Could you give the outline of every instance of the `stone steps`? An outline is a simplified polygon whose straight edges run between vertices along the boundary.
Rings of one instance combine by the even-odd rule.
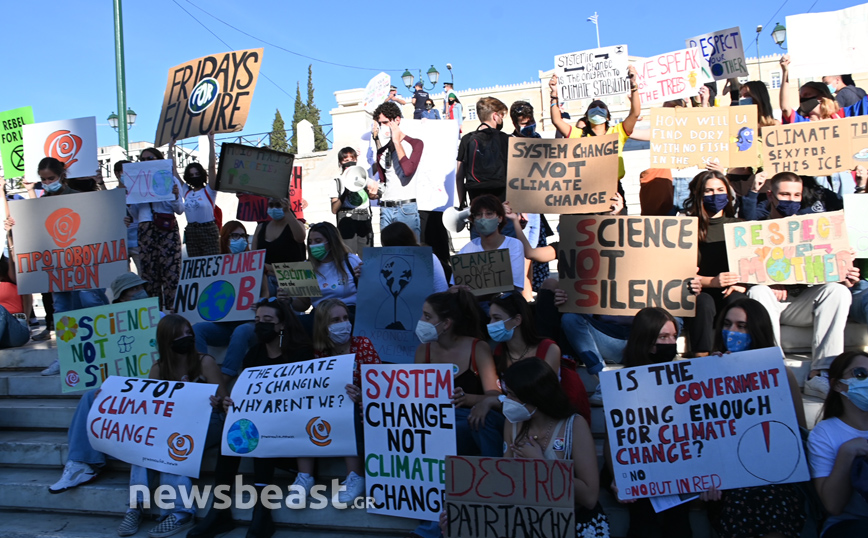
[[[0,369],[44,368],[50,365],[53,360],[57,358],[57,351],[54,339],[41,342],[30,341],[26,345],[16,348],[4,349],[0,355]]]

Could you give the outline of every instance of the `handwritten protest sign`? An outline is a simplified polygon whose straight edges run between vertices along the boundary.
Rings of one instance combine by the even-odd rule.
[[[853,170],[857,165],[868,166],[868,118],[861,116],[840,119],[805,122],[762,128],[764,148],[764,164],[770,173],[791,172],[801,175],[825,176],[836,172]]]
[[[288,196],[290,201],[290,208],[298,219],[303,219],[304,217],[303,211],[304,207],[304,204],[302,196],[302,176],[303,170],[301,166],[293,166],[289,187],[289,192]]]
[[[453,383],[452,365],[415,365],[362,365],[362,387],[364,411],[366,488],[368,497],[374,499],[373,506],[368,505],[368,512],[433,521],[437,521],[444,507],[445,473],[446,457],[456,453],[454,408],[451,399]]]
[[[366,86],[362,105],[366,112],[372,114],[376,107],[383,103],[388,95],[390,90],[391,80],[390,76],[386,72],[381,72],[370,80]]]
[[[512,291],[514,287],[510,255],[508,248],[496,250],[453,255],[450,260],[456,285],[466,285],[470,287],[474,295],[487,295],[500,292]]]
[[[123,164],[123,183],[126,188],[126,204],[146,203],[174,200],[175,196],[172,191],[175,184],[172,171],[173,163],[171,159],[136,162]]]
[[[514,211],[532,213],[589,213],[607,211],[612,203],[608,200],[617,190],[619,164],[618,155],[619,143],[617,134],[601,136],[554,140],[512,138],[507,164],[507,199]]]
[[[715,161],[725,168],[758,166],[759,156],[758,144],[755,140],[757,120],[757,109],[755,105],[732,107],[668,108],[653,108],[651,115],[651,164],[664,168],[685,168],[704,165]]]
[[[726,245],[730,271],[739,273],[739,282],[754,284],[812,284],[843,281],[852,265],[852,258],[843,211],[836,211],[760,221],[752,221],[724,224]]]
[[[256,250],[242,253],[197,257],[183,259],[180,278],[175,300],[174,311],[194,324],[203,321],[232,321],[251,320],[254,316],[253,308],[258,300],[264,266],[265,250]]]
[[[155,297],[142,300],[120,303],[59,313],[55,322],[58,358],[60,362],[62,389],[64,393],[98,388],[109,376],[148,377],[151,367],[159,358],[159,352],[156,346],[156,327],[160,320],[159,302]]]
[[[555,73],[558,78],[558,94],[561,101],[588,99],[600,99],[604,97],[626,94],[630,93],[630,84],[627,74],[628,60],[627,45],[619,45],[554,56]]]
[[[162,107],[155,137],[155,146],[159,147],[168,143],[173,139],[180,140],[200,135],[241,131],[245,125],[262,61],[263,48],[228,52],[202,57],[174,67],[169,72]]]
[[[698,226],[696,217],[658,217],[592,216],[561,216],[561,237],[558,249],[558,268],[561,287],[568,293],[568,300],[560,309],[565,312],[601,314],[631,315],[646,307],[662,307],[675,316],[690,317],[695,316],[695,297],[690,293],[689,282],[695,275],[698,251],[697,240]]]
[[[809,476],[782,353],[779,348],[768,348],[705,358],[610,371],[600,373],[608,435],[619,494],[621,500],[705,491],[713,486],[720,490],[774,484],[807,481]]]
[[[294,155],[265,148],[244,146],[240,144],[224,143],[221,150],[218,175],[212,185],[215,190],[226,192],[242,192],[281,199],[288,197],[292,177],[294,172],[293,167]]]
[[[303,262],[281,263],[273,264],[278,283],[279,288],[284,291],[291,297],[318,297],[322,296],[318,281],[311,262],[305,261]]]
[[[23,126],[34,123],[34,119],[32,107],[28,106],[0,112],[0,153],[2,157],[3,176],[7,179],[22,177],[25,173],[25,166],[23,144]]]
[[[698,95],[701,86],[713,80],[707,62],[698,48],[688,48],[637,61],[635,64],[638,76],[637,82],[643,107],[671,100],[687,98]]]
[[[418,198],[417,202],[419,211],[442,211],[457,204],[454,194],[457,152],[459,137],[457,121],[433,121],[404,119],[401,123],[401,130],[408,136],[421,140],[424,144],[423,153],[413,177],[418,192],[425,195]]]
[[[233,388],[231,396],[233,403],[225,420],[222,441],[222,455],[242,455],[246,457],[300,457],[353,456],[357,455],[353,413],[359,412],[356,404],[347,396],[345,385],[352,384],[355,355],[350,354],[301,362],[249,368],[243,370]]]
[[[257,222],[262,222],[271,220],[267,213],[268,198],[266,197],[248,194],[239,194],[238,199],[238,205],[236,215],[236,219],[240,221]]]
[[[856,250],[856,258],[868,258],[868,196],[860,194],[848,194],[843,196],[844,206],[845,221],[847,229],[847,233],[851,247]]]
[[[573,461],[557,460],[451,456],[446,459],[446,488],[447,538],[461,538],[471,536],[482,538],[500,538],[506,536],[521,538],[540,536],[548,538],[567,538],[576,536]]]
[[[868,71],[868,36],[864,31],[868,24],[868,4],[862,4],[836,11],[800,14],[786,17],[786,40],[791,61],[790,68],[790,81],[804,78],[811,79],[825,76]],[[835,28],[834,32],[823,31],[829,28]]]
[[[44,197],[35,199],[9,201],[10,215],[15,221],[15,254],[18,290],[22,294],[58,291],[84,290],[108,287],[115,278],[128,271],[126,242],[127,232],[123,219],[126,213],[123,190],[114,190]]]
[[[38,174],[38,164],[44,157],[52,157],[64,164],[68,178],[90,177],[97,173],[99,166],[97,154],[96,117],[81,118],[38,123],[25,124],[22,128],[24,140],[23,150],[25,165],[25,176],[28,181],[37,182],[41,180]]]
[[[209,397],[215,395],[218,385],[210,384],[112,376],[104,381],[87,417],[88,439],[94,449],[131,464],[176,475],[198,478],[212,410]]]
[[[739,26],[698,36],[685,40],[688,48],[695,47],[699,48],[702,55],[708,63],[714,80],[723,80],[731,78],[745,77],[749,76],[746,64]]]
[[[353,335],[369,337],[383,362],[412,363],[419,341],[415,334],[415,328],[425,299],[433,293],[433,263],[431,247],[387,247],[377,248],[365,247],[363,256],[364,262],[358,284],[357,311]]]

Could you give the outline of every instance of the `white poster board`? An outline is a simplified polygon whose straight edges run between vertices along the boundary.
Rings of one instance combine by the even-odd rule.
[[[627,45],[620,45],[558,55],[554,56],[555,73],[558,78],[558,93],[560,101],[566,101],[586,99],[596,99],[630,93],[630,83],[627,77],[628,58]]]
[[[92,177],[98,172],[96,121],[95,116],[80,118],[29,124],[23,126],[25,169],[25,177],[28,182],[39,182],[38,165],[44,157],[54,157],[65,165],[68,178]]]
[[[806,481],[810,478],[781,349],[775,347],[710,357],[601,372],[606,424],[620,500],[701,492],[715,486],[718,490]]]
[[[94,449],[131,464],[176,475],[198,478],[211,416],[210,396],[215,395],[218,385],[112,376],[104,381],[87,417],[88,439]]]
[[[254,316],[253,308],[259,299],[261,280],[263,276],[265,250],[257,250],[233,254],[225,254],[182,259],[180,279],[175,297],[174,312],[189,320],[191,324],[207,321],[235,321],[252,320]]]
[[[369,81],[365,89],[362,105],[366,112],[372,114],[376,107],[383,103],[389,94],[391,83],[390,77],[386,72],[381,72]]]
[[[713,81],[708,64],[698,48],[688,48],[638,60],[634,64],[636,68],[638,77],[637,83],[643,108],[653,104],[659,104],[670,100],[690,98],[699,94],[699,90],[705,83]]]
[[[847,234],[851,247],[856,250],[856,258],[868,258],[868,195],[862,194],[846,194],[843,196],[844,204],[844,212],[845,222],[847,229]]]
[[[408,136],[419,139],[424,143],[423,154],[412,180],[416,183],[417,203],[419,211],[442,211],[455,205],[455,181],[457,154],[459,141],[458,132],[458,124],[456,120],[417,120],[405,118],[401,122],[401,129]]]
[[[714,80],[722,80],[733,78],[749,76],[746,64],[741,34],[738,26],[728,29],[697,36],[686,40],[687,48],[695,47],[699,48],[703,56],[708,62]]]
[[[123,183],[127,191],[126,204],[148,203],[174,200],[175,196],[172,191],[175,185],[172,171],[173,163],[172,159],[165,159],[123,164]]]
[[[868,71],[868,4],[863,4],[836,11],[795,15],[786,17],[787,42],[788,52],[791,58],[790,71],[790,80],[864,72]]]
[[[231,393],[233,405],[227,414],[222,437],[221,450],[224,455],[267,458],[280,457],[324,457],[357,455],[353,413],[359,412],[358,407],[346,394],[346,384],[352,384],[355,355],[351,354],[293,363],[243,369]]]

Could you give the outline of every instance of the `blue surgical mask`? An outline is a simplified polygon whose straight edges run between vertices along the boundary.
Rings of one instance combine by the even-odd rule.
[[[246,239],[231,239],[229,245],[231,253],[236,254],[244,252],[248,248],[248,243]]]
[[[703,206],[709,215],[714,215],[726,207],[729,203],[729,199],[727,193],[720,193],[716,194],[708,195],[703,196]]]
[[[837,90],[837,89],[834,85],[830,84],[827,84],[827,87],[832,95],[834,96]]]
[[[854,378],[839,380],[844,384],[848,386],[848,392],[841,392],[840,394],[848,399],[862,411],[868,411],[868,379],[861,380]]]
[[[432,324],[423,320],[419,320],[416,327],[415,332],[416,335],[422,343],[431,343],[435,341],[439,338],[439,335],[436,328],[441,322],[435,325]]]
[[[476,218],[474,221],[474,227],[477,232],[480,236],[488,236],[493,234],[497,230],[499,223],[498,218]]]
[[[130,297],[130,301],[134,301],[146,299],[149,297],[147,291],[143,290],[140,290],[134,294]]]
[[[740,98],[738,104],[740,106],[750,105],[754,104],[753,99],[750,97],[746,97],[744,98]]]
[[[603,124],[607,121],[608,115],[607,111],[601,107],[595,107],[590,109],[587,113],[589,121],[594,125],[599,125]]]
[[[520,129],[520,135],[524,137],[533,137],[536,133],[536,124],[530,124]]]
[[[731,352],[738,352],[751,349],[752,340],[750,334],[723,329],[722,334],[723,340],[727,350]]]
[[[792,200],[783,200],[779,201],[776,207],[777,210],[782,216],[787,217],[795,215],[800,211],[801,207],[801,202]]]
[[[281,220],[284,218],[285,214],[284,210],[281,208],[268,208],[267,211],[268,216],[275,220]]]
[[[496,342],[502,343],[511,340],[514,334],[515,328],[509,329],[505,329],[505,322],[514,318],[508,318],[510,319],[493,322],[487,325],[487,330],[490,337]]]
[[[62,181],[58,180],[54,182],[49,184],[43,184],[44,190],[50,193],[58,193],[63,187]]]
[[[607,119],[608,118],[604,115],[593,115],[588,117],[591,124],[596,125],[601,125],[606,123]]]

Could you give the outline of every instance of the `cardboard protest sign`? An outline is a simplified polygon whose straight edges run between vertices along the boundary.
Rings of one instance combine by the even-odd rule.
[[[431,247],[386,247],[376,248],[366,247],[363,252],[364,262],[358,284],[357,309],[353,335],[369,337],[383,362],[402,363],[412,363],[419,341],[414,332],[425,300],[433,292],[433,261]]]
[[[231,392],[233,404],[228,413],[224,424],[221,453],[225,455],[268,458],[277,457],[357,456],[353,413],[359,412],[356,404],[347,396],[345,385],[352,384],[355,355],[351,354],[300,362],[243,369]]]
[[[701,492],[715,486],[718,490],[806,481],[809,475],[782,352],[779,348],[767,348],[712,357],[621,369],[600,373],[609,441],[620,500]]]
[[[699,48],[702,55],[708,63],[714,80],[725,80],[731,78],[745,77],[749,76],[745,60],[743,45],[739,26],[727,29],[697,36],[686,40],[687,48],[695,47]]]
[[[269,149],[264,147],[252,147],[231,143],[224,143],[221,150],[218,173],[212,185],[215,190],[225,192],[242,192],[281,199],[289,196],[290,183],[294,172],[293,167],[294,155]]]
[[[786,37],[788,52],[791,58],[790,71],[790,80],[819,78],[824,76],[868,72],[868,35],[864,32],[868,24],[868,4],[861,4],[837,11],[800,14],[786,17]],[[829,28],[835,28],[834,32],[823,31]]]
[[[760,221],[750,221],[724,224],[729,271],[739,273],[739,283],[760,284],[818,284],[843,281],[853,264],[843,211],[836,211]]]
[[[97,173],[99,166],[97,155],[96,117],[81,118],[48,122],[25,124],[22,128],[24,143],[25,176],[28,181],[37,182],[41,180],[38,174],[38,164],[44,157],[52,157],[64,164],[68,178],[90,177]]]
[[[173,139],[180,140],[200,135],[241,131],[245,125],[262,61],[263,48],[221,53],[198,58],[172,68],[169,72],[154,145],[158,147],[167,144]]]
[[[277,263],[273,264],[278,283],[279,288],[284,291],[291,297],[318,297],[322,296],[318,281],[311,262],[309,261],[302,262],[282,263]]]
[[[868,117],[859,116],[839,119],[805,122],[761,128],[764,147],[764,165],[771,175],[781,172],[792,172],[800,175],[823,176],[842,171],[849,171],[859,165],[868,167]]]
[[[22,177],[25,173],[25,165],[23,143],[23,126],[34,123],[34,119],[32,107],[28,106],[0,112],[0,153],[2,157],[3,176],[7,179]]]
[[[571,216],[561,216],[560,231],[561,235],[558,250],[558,269],[561,288],[567,292],[568,300],[560,309],[564,312],[598,314],[631,315],[646,307],[659,307],[667,310],[675,316],[690,317],[695,316],[695,296],[690,292],[689,283],[696,273],[698,250],[697,242],[698,226],[696,217],[618,216]]]
[[[14,231],[16,248],[15,255],[18,290],[20,294],[107,288],[116,277],[128,271],[128,260],[126,243],[127,231],[123,219],[126,214],[125,196],[122,190],[113,190],[43,197],[36,199],[14,200],[9,202],[10,215],[15,221]]]
[[[210,384],[112,376],[104,381],[87,417],[88,439],[94,449],[130,464],[176,475],[198,478],[212,410],[209,397],[215,395],[218,385]]]
[[[159,300],[154,297],[142,300],[120,303],[59,313],[55,322],[58,358],[60,362],[62,393],[75,392],[97,388],[110,376],[147,377],[151,367],[159,358],[159,352],[156,346],[156,327],[160,320]]]
[[[193,324],[203,321],[235,321],[252,320],[254,316],[253,308],[259,298],[264,265],[265,250],[255,250],[241,253],[198,257],[183,259],[180,278],[175,298],[174,311],[187,319]]]
[[[868,197],[861,194],[847,194],[843,196],[845,221],[847,229],[847,233],[851,248],[856,249],[856,258],[868,258]]]
[[[376,107],[383,103],[389,94],[391,83],[391,78],[387,73],[381,72],[370,80],[366,86],[362,103],[363,108],[371,115]]]
[[[630,93],[630,82],[627,76],[628,58],[627,45],[619,45],[554,56],[555,73],[558,78],[558,94],[561,101],[588,99],[600,99],[604,97],[626,94]]]
[[[671,100],[694,97],[699,94],[699,90],[705,83],[713,81],[707,62],[698,48],[688,48],[636,61],[635,65],[638,76],[637,82],[643,108],[653,104],[658,104]]]
[[[459,142],[457,121],[429,121],[404,119],[401,123],[401,129],[405,135],[421,140],[424,144],[422,156],[412,180],[416,184],[417,194],[417,206],[420,211],[442,211],[457,204],[454,192],[458,142]]]
[[[514,287],[510,254],[508,249],[497,249],[499,250],[452,255],[450,261],[453,271],[455,285],[466,285],[470,287],[474,295],[481,296],[500,292],[513,291]]]
[[[703,166],[710,162],[716,162],[725,168],[758,166],[759,162],[758,142],[755,142],[757,119],[757,105],[733,107],[665,108],[654,108],[651,112],[651,165],[662,168],[686,168],[694,166]]]
[[[303,211],[304,207],[304,204],[302,196],[302,176],[303,170],[301,166],[293,166],[292,173],[290,180],[288,197],[290,201],[290,208],[298,219],[303,219],[304,217]]]
[[[511,138],[507,166],[507,198],[513,211],[531,213],[554,213],[569,214],[608,211],[612,202],[608,200],[617,190],[619,167],[619,143],[617,134],[600,136],[552,140],[520,138]]]
[[[446,457],[456,454],[455,419],[451,398],[453,386],[453,364],[420,364],[416,365],[362,365],[362,388],[364,412],[366,496],[374,499],[373,506],[368,503],[368,512],[437,522],[443,507]]]
[[[446,459],[446,488],[447,538],[460,538],[472,536],[482,538],[500,538],[506,536],[521,538],[540,536],[551,538],[566,538],[575,536],[574,470],[572,460],[554,460],[457,456],[451,456]]]
[[[161,160],[145,161],[134,163],[127,163],[123,165],[123,183],[126,188],[126,204],[148,203],[174,200],[175,196],[172,190],[175,185],[172,170],[173,162],[170,158]]]
[[[236,215],[236,219],[240,221],[257,222],[263,222],[271,220],[267,213],[268,198],[266,197],[249,194],[240,194],[238,197],[238,205]]]

